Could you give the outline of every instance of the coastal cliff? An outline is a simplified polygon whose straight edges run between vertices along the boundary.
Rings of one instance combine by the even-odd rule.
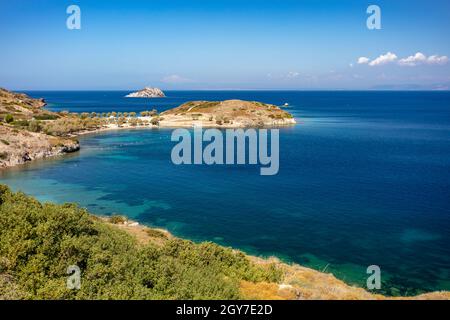
[[[16,166],[33,160],[57,156],[77,151],[81,148],[78,141],[70,139],[64,139],[50,136],[45,134],[20,130],[4,126],[0,126],[0,168]]]
[[[158,88],[146,87],[144,89],[131,93],[125,96],[125,97],[130,98],[156,98],[165,97],[165,95],[162,90]]]

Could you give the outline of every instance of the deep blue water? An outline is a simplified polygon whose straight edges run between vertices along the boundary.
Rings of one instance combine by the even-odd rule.
[[[156,99],[123,99],[124,92],[31,92],[31,96],[47,98],[51,110],[68,110],[76,112],[138,111],[156,108],[161,111],[190,100],[220,100],[233,98],[262,101],[279,105],[288,102],[290,112],[296,117],[298,125],[280,130],[280,172],[274,176],[259,176],[259,166],[176,166],[171,163],[170,153],[174,143],[170,141],[171,130],[165,129],[118,131],[86,136],[81,139],[82,149],[80,153],[54,160],[46,160],[0,173],[1,182],[36,196],[41,200],[78,202],[93,212],[101,214],[122,213],[149,225],[167,228],[176,235],[198,241],[208,240],[242,249],[247,252],[267,256],[274,255],[286,260],[329,272],[350,283],[365,286],[367,266],[375,264],[381,267],[384,293],[407,294],[450,288],[450,92],[360,92],[175,91],[167,92],[168,98]]]

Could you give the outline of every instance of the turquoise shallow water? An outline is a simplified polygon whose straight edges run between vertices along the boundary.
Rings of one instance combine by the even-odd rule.
[[[161,111],[189,100],[219,100],[233,98],[256,100],[277,104],[290,103],[289,111],[297,118],[298,126],[280,130],[280,170],[277,176],[259,176],[259,166],[174,166],[169,158],[174,142],[170,142],[170,129],[117,131],[82,137],[82,152],[57,159],[42,161],[0,173],[0,181],[45,201],[76,202],[97,214],[121,213],[146,224],[167,228],[176,235],[197,241],[208,240],[242,249],[249,253],[267,256],[272,255],[321,270],[325,268],[347,282],[364,286],[367,266],[377,264],[382,270],[383,294],[411,294],[440,289],[450,289],[450,92],[209,92],[168,92],[169,98],[152,100],[122,100],[123,92],[43,92],[30,94],[48,99],[51,109],[81,111],[138,111],[155,107]]]

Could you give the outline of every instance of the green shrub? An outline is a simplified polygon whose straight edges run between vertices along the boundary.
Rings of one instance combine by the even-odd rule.
[[[57,115],[47,114],[42,114],[44,115],[40,115],[34,116],[35,121],[36,120],[55,120],[59,118]]]
[[[5,186],[0,185],[0,299],[8,298],[25,299],[233,299],[240,298],[239,286],[240,280],[253,281],[281,281],[281,271],[274,267],[267,268],[253,264],[243,253],[211,243],[196,244],[190,241],[177,239],[166,240],[161,244],[138,245],[136,240],[133,236],[90,215],[83,209],[74,204],[59,205],[48,203],[42,204],[36,200],[21,193],[13,193]],[[67,267],[76,264],[81,270],[81,288],[77,290],[67,289]],[[3,277],[10,280],[2,281]]]
[[[6,160],[8,157],[8,153],[6,152],[0,152],[0,159],[2,160]]]
[[[0,139],[1,142],[6,145],[10,145],[11,144],[7,141],[3,139]]]
[[[5,122],[8,123],[12,123],[14,121],[14,117],[10,114],[7,114],[4,119],[5,119]]]
[[[28,127],[29,123],[27,120],[16,120],[11,123],[11,124],[18,127]]]

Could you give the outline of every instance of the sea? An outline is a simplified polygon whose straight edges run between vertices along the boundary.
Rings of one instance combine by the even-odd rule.
[[[382,287],[374,292],[392,295],[413,295],[436,290],[450,290],[450,92],[386,91],[166,91],[167,98],[124,98],[128,91],[32,91],[27,93],[33,97],[46,99],[48,110],[78,112],[135,112],[156,109],[160,112],[192,100],[212,100],[239,99],[265,102],[281,106],[295,117],[297,125],[279,130],[279,173],[271,176],[260,176],[260,166],[250,165],[175,165],[171,160],[171,151],[175,144],[171,139],[172,129],[142,129],[111,131],[79,137],[82,147],[80,152],[61,157],[39,161],[0,172],[0,182],[42,200],[60,203],[75,202],[98,215],[123,214],[144,225],[165,228],[177,236],[197,242],[210,241],[242,250],[249,254],[265,257],[276,257],[288,263],[295,263],[331,274],[351,285],[366,287],[369,266],[380,266]]]

